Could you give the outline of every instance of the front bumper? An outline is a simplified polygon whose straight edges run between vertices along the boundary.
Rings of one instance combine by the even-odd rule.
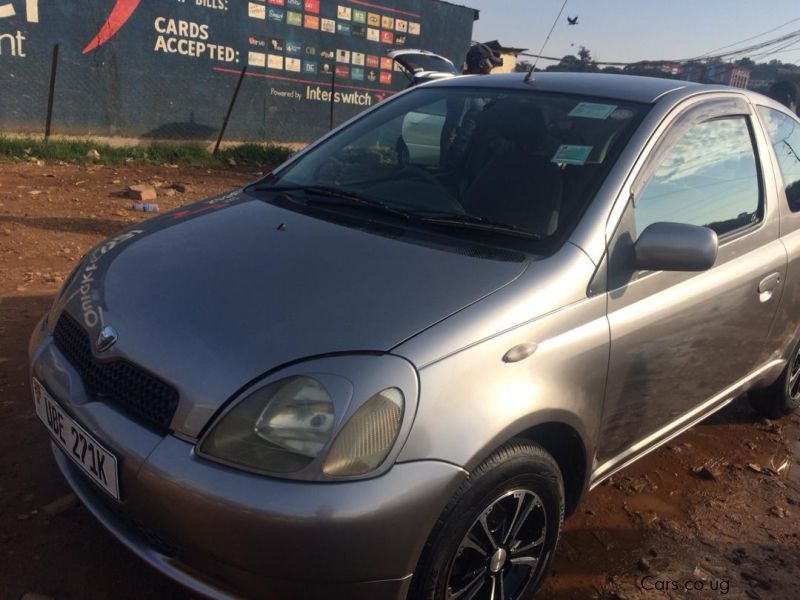
[[[397,464],[380,478],[340,483],[310,483],[275,479],[236,471],[194,456],[193,445],[171,435],[161,436],[134,421],[113,406],[88,399],[79,378],[48,338],[35,352],[31,370],[66,411],[119,457],[121,503],[109,498],[54,445],[54,455],[63,475],[86,506],[121,542],[156,569],[199,594],[211,597],[303,598],[404,598],[426,539],[440,513],[466,475],[462,469],[444,462],[424,461]]]

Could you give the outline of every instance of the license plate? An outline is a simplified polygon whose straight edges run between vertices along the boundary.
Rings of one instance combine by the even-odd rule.
[[[51,436],[70,459],[80,467],[96,483],[111,496],[119,500],[118,470],[116,457],[102,446],[99,442],[67,414],[36,379],[33,379],[33,390],[36,413],[47,428]]]

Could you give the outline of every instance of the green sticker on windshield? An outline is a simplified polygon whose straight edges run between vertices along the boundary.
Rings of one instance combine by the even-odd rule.
[[[617,107],[617,105],[606,104],[585,102],[581,102],[574,107],[567,116],[574,117],[578,117],[605,120]]]
[[[551,160],[551,162],[558,163],[580,165],[585,164],[593,148],[592,146],[576,145],[561,145]]]

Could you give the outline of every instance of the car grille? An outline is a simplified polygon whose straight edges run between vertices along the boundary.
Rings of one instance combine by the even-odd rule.
[[[111,401],[160,429],[168,429],[178,403],[178,393],[174,388],[149,374],[140,368],[124,360],[113,360],[106,362],[98,362],[93,355],[88,332],[73,318],[63,311],[53,332],[56,345],[78,372],[90,396],[99,400]]]

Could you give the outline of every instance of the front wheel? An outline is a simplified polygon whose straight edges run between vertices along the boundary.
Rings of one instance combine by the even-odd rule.
[[[530,598],[539,585],[551,562],[560,533],[564,516],[564,488],[561,473],[555,460],[539,445],[516,439],[497,450],[469,476],[445,509],[429,539],[413,579],[411,597],[429,600],[514,600]]]
[[[777,381],[768,387],[758,390],[754,390],[748,393],[751,406],[762,416],[773,419],[782,417],[800,407],[800,342],[798,342],[791,355],[786,367]]]

